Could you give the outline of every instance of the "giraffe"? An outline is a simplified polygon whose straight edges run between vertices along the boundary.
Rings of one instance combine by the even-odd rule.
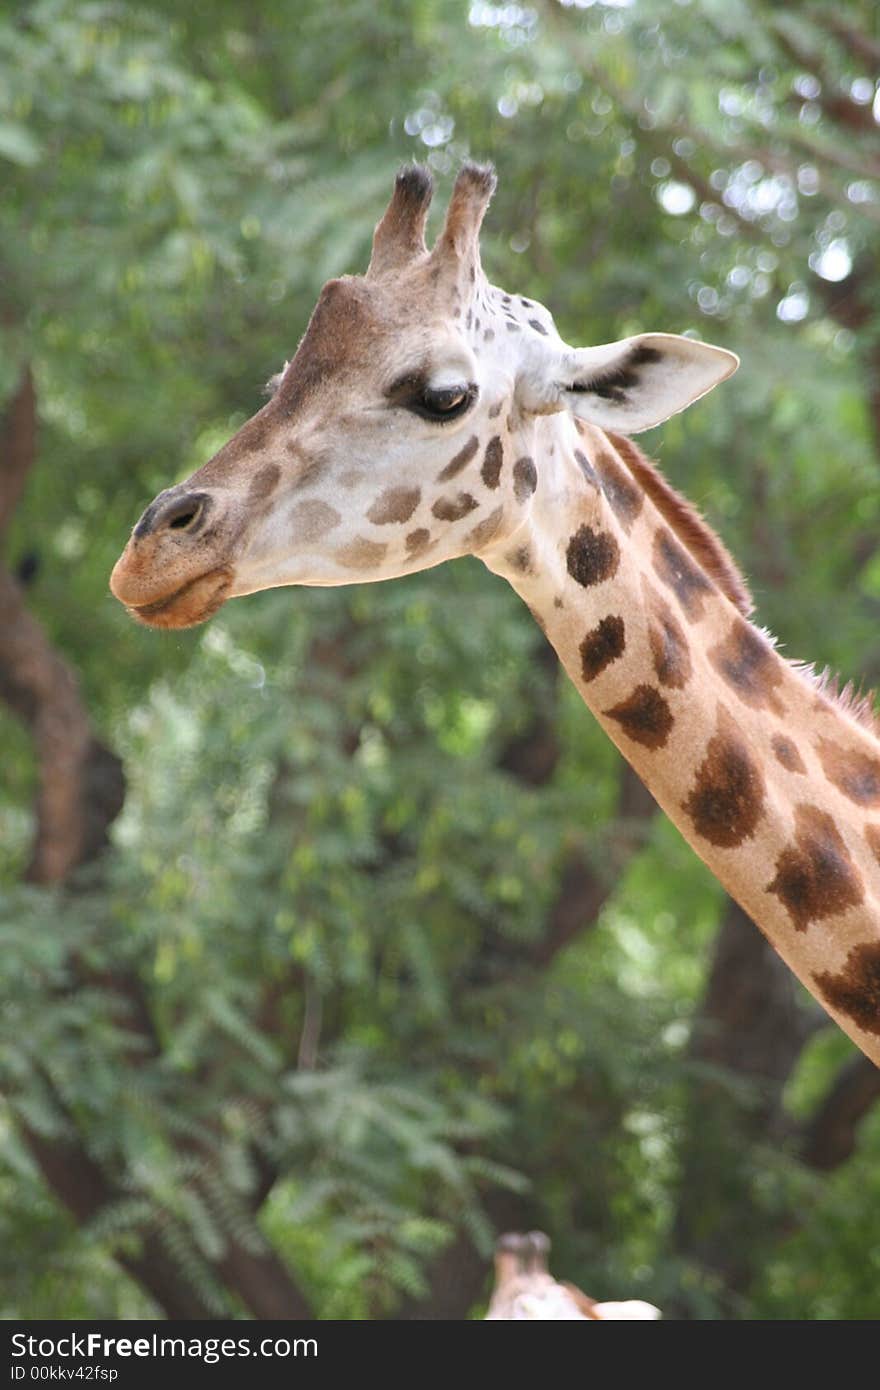
[[[457,175],[442,229],[429,252],[424,236],[433,180],[420,165],[403,168],[375,235],[367,274],[331,280],[324,288],[294,357],[273,381],[271,398],[218,453],[183,482],[164,490],[144,511],[111,575],[111,590],[137,620],[155,628],[180,628],[207,620],[230,598],[281,585],[330,585],[391,579],[470,553],[510,583],[532,611],[589,708],[684,837],[815,997],[866,1054],[880,1063],[880,742],[867,703],[778,655],[772,639],[751,623],[749,592],[725,546],[628,437],[679,412],[733,373],[739,362],[731,352],[683,337],[650,332],[607,345],[573,349],[562,340],[546,307],[488,284],[481,266],[478,233],[496,182],[491,168],[468,162]]]
[[[527,1234],[509,1233],[499,1238],[495,1251],[495,1283],[485,1320],[656,1320],[662,1315],[655,1306],[640,1300],[597,1302],[571,1283],[558,1283],[548,1272],[549,1238],[542,1232],[535,1231]]]

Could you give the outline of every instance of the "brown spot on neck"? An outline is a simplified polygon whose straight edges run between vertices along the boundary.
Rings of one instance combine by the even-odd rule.
[[[870,755],[858,747],[847,747],[824,737],[819,739],[816,746],[824,772],[833,785],[852,801],[861,806],[875,806],[880,804],[880,758]]]
[[[596,452],[595,472],[603,492],[625,531],[629,533],[642,508],[644,500],[644,493],[636,484],[631,475],[621,464],[609,448],[601,446]]]
[[[865,1032],[880,1035],[880,943],[868,942],[854,947],[849,951],[844,968],[839,972],[817,972],[812,978],[830,1006],[851,1019]]]
[[[698,834],[717,847],[734,848],[753,836],[764,812],[765,784],[759,766],[733,717],[723,706],[719,706],[716,733],[709,741],[701,764],[697,771],[693,786],[682,808],[690,818]]]
[[[771,745],[776,758],[787,771],[797,774],[805,774],[807,770],[799,751],[792,739],[778,733],[772,738]]]
[[[682,689],[692,676],[692,663],[687,635],[669,604],[643,576],[642,587],[648,622],[648,636],[655,673],[661,684],[671,688]]]
[[[863,884],[831,816],[814,805],[803,803],[795,808],[795,841],[785,848],[777,859],[775,877],[765,890],[776,895],[787,909],[797,930],[804,931],[813,921],[842,912],[860,903],[864,896]]]
[[[777,714],[784,714],[784,708],[776,692],[783,679],[782,663],[764,637],[741,617],[736,615],[726,638],[711,649],[708,654],[710,662],[738,697],[746,704],[754,708],[767,708]]]
[[[683,544],[716,585],[746,617],[754,606],[746,583],[730,553],[696,508],[670,485],[656,467],[628,437],[609,431],[607,435],[625,465]]]
[[[652,559],[655,572],[662,582],[672,590],[690,622],[700,621],[704,613],[704,598],[716,592],[714,584],[700,568],[667,528],[661,526],[655,535],[652,552]]]
[[[586,683],[592,682],[614,661],[622,655],[626,647],[624,619],[617,615],[608,615],[602,619],[596,627],[587,633],[579,647],[583,678]]]
[[[878,863],[880,865],[880,825],[874,824],[868,824],[865,828],[865,836],[868,846]]]
[[[664,747],[675,721],[666,699],[652,686],[643,684],[637,686],[627,698],[602,713],[617,722],[630,739],[649,749],[654,750]]]
[[[569,541],[566,553],[567,569],[572,578],[583,587],[590,587],[613,577],[619,567],[620,553],[617,541],[609,532],[597,531],[586,525],[582,525]]]

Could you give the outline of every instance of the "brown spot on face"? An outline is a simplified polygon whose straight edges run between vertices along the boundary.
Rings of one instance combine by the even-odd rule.
[[[765,890],[778,896],[790,914],[796,929],[803,932],[813,921],[841,912],[860,903],[865,895],[862,881],[831,816],[812,805],[804,803],[797,806],[795,812],[795,840],[783,850],[776,861],[776,876]]]
[[[876,860],[880,863],[880,825],[874,824],[870,824],[865,827],[865,835],[868,845]]]
[[[588,683],[597,678],[611,663],[622,655],[625,649],[625,625],[622,616],[608,615],[600,621],[597,627],[588,632],[579,649],[581,657],[583,679]]]
[[[819,738],[817,749],[826,777],[849,799],[862,806],[872,806],[880,803],[880,759],[865,753],[858,747],[847,748],[826,738]]]
[[[773,737],[771,745],[776,758],[785,769],[793,773],[805,774],[807,770],[797,747],[791,739],[783,735],[778,734]]]
[[[343,472],[340,476],[339,480],[341,485],[346,488],[351,489],[355,487],[363,480],[365,473],[364,469],[350,468]]]
[[[277,464],[271,463],[263,466],[256,472],[251,480],[248,491],[248,501],[252,503],[266,499],[273,492],[279,481],[281,474],[281,469]]]
[[[519,547],[505,557],[511,567],[521,573],[526,573],[529,569],[531,562],[531,555],[527,544]]]
[[[421,488],[391,487],[382,492],[367,512],[368,519],[375,524],[403,523],[409,520],[418,506],[421,496]]]
[[[285,449],[297,459],[299,466],[295,484],[297,488],[304,488],[317,482],[325,471],[330,462],[330,455],[328,451],[309,451],[304,449],[295,440],[285,443]]]
[[[534,493],[537,485],[537,474],[534,462],[530,457],[522,457],[515,462],[513,472],[515,497],[517,501],[522,502]]]
[[[489,419],[495,419],[500,415],[501,411],[504,407],[505,401],[503,397],[490,407],[487,413]]]
[[[405,545],[408,552],[412,555],[417,554],[424,550],[430,540],[430,532],[426,529],[420,528],[408,534],[405,539]]]
[[[709,660],[725,681],[744,703],[755,708],[768,708],[779,715],[785,711],[775,691],[782,680],[783,672],[781,662],[761,634],[741,617],[736,616],[727,637],[708,652]]]
[[[477,436],[472,436],[463,447],[441,471],[437,476],[436,482],[446,482],[453,478],[465,468],[477,452],[479,441]]]
[[[626,699],[603,712],[606,716],[615,720],[630,739],[652,750],[664,747],[675,722],[666,699],[654,687],[643,684],[636,687]]]
[[[476,525],[473,529],[465,538],[465,544],[475,551],[492,539],[498,530],[502,520],[504,512],[503,506],[499,506],[491,513]]]
[[[609,533],[601,531],[596,532],[586,525],[582,525],[569,541],[566,554],[568,572],[582,587],[589,587],[615,576],[619,563],[619,549],[616,539]]]
[[[468,514],[479,505],[470,493],[459,493],[456,498],[448,497],[438,499],[432,507],[432,513],[437,519],[449,522],[458,521]]]
[[[629,532],[643,505],[644,495],[627,471],[610,452],[603,450],[597,454],[595,469],[603,492],[625,530]]]
[[[334,559],[343,567],[353,569],[368,569],[377,567],[383,560],[387,551],[387,543],[378,543],[362,537],[357,537],[346,546],[335,552]]]
[[[291,513],[291,539],[301,542],[314,540],[327,533],[341,522],[342,517],[336,509],[317,499],[310,499],[296,503]]]
[[[711,581],[676,540],[667,528],[661,526],[655,537],[653,547],[653,566],[660,580],[674,592],[683,610],[690,621],[698,621],[703,615],[703,598],[715,592],[715,587]]]
[[[661,684],[673,688],[681,689],[686,685],[692,674],[692,663],[689,645],[685,632],[669,604],[642,576],[642,587],[646,608],[648,624],[648,635],[655,672]]]
[[[503,462],[503,449],[500,437],[494,436],[487,444],[485,455],[481,471],[481,476],[484,483],[490,490],[495,490],[499,485],[501,470]]]
[[[558,596],[554,596],[554,607],[558,609],[563,609],[565,605],[563,599]]]
[[[813,979],[827,1002],[839,1012],[848,1016],[865,1032],[880,1035],[880,943],[870,942],[856,946],[849,951],[844,969],[840,973],[820,972],[814,974]]]
[[[732,716],[723,707],[719,707],[717,732],[709,741],[703,761],[698,769],[692,789],[683,806],[701,836],[717,847],[732,848],[752,837],[764,811],[765,786],[759,767]]]

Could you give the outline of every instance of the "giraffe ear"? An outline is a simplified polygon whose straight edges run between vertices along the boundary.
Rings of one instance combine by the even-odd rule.
[[[633,434],[657,425],[688,406],[735,372],[740,359],[729,351],[678,335],[651,333],[625,339],[613,344],[565,351],[556,370],[556,386],[559,402],[579,417],[602,428]]]

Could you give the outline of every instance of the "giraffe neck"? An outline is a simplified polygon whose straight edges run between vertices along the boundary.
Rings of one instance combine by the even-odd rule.
[[[530,511],[517,531],[483,556],[488,567],[506,578],[527,603],[590,709],[681,833],[807,987],[863,1050],[880,1064],[880,740],[808,676],[781,658],[767,639],[743,617],[710,573],[691,537],[676,533],[606,436],[561,415],[535,421],[532,441],[539,482]]]

